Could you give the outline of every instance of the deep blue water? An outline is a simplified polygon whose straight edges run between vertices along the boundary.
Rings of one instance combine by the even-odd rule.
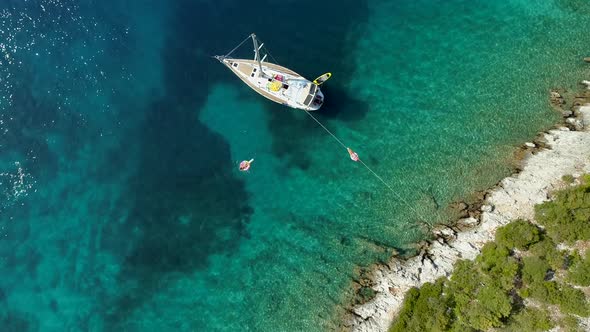
[[[590,4],[574,0],[534,1],[281,1],[128,1],[6,0],[0,3],[0,216],[0,331],[205,331],[236,330],[265,331],[336,330],[360,268],[388,259],[394,251],[411,252],[411,244],[423,238],[424,225],[452,219],[448,204],[491,185],[512,171],[511,156],[517,146],[558,120],[546,103],[550,87],[571,88],[590,73],[580,60],[589,50]],[[256,32],[278,62],[311,79],[329,70],[335,76],[323,86],[327,104],[315,115],[358,153],[396,192],[390,191],[361,166],[350,161],[346,152],[303,113],[266,101],[209,56],[226,53],[252,32]],[[252,170],[246,174],[236,171],[239,160],[255,158]],[[249,43],[237,53],[251,58]]]

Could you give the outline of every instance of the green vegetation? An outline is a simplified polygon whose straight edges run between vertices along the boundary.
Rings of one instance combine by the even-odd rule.
[[[450,281],[445,283],[449,289],[449,293],[453,294],[453,299],[456,307],[460,308],[468,305],[472,300],[472,294],[478,289],[480,282],[478,279],[479,275],[475,267],[474,261],[461,260],[455,265],[455,269]]]
[[[538,228],[530,222],[523,220],[517,220],[497,230],[496,238],[496,242],[501,245],[511,249],[514,248],[522,250],[528,249],[530,245],[540,241],[540,232]]]
[[[567,315],[559,321],[559,325],[562,326],[565,331],[572,332],[583,332],[583,331],[579,326],[579,324],[578,319],[571,315]]]
[[[583,258],[577,253],[557,249],[556,243],[572,243],[579,240],[590,240],[590,177],[586,176],[580,186],[557,193],[555,201],[536,206],[536,217],[545,230],[526,220],[517,220],[497,230],[495,242],[487,243],[474,261],[460,260],[456,264],[451,278],[441,278],[434,283],[427,283],[420,288],[414,288],[408,292],[399,316],[389,331],[475,331],[495,328],[499,331],[544,331],[558,325],[570,332],[578,329],[576,316],[590,317],[590,305],[584,293],[571,285],[590,286],[590,249]],[[547,309],[547,305],[556,305],[561,314],[551,319]],[[521,298],[530,298],[540,307],[525,307]]]
[[[514,279],[518,271],[519,267],[517,260],[513,257],[510,256],[510,251],[505,247],[499,245],[493,242],[485,244],[480,255],[476,259],[476,263],[479,269],[480,274],[484,277],[483,279],[489,283],[495,285],[503,291],[508,291],[513,287]]]
[[[574,181],[574,177],[571,175],[564,175],[562,178],[562,180],[568,184],[572,184]]]
[[[403,307],[398,318],[390,331],[435,331],[458,330],[486,330],[493,327],[499,327],[503,325],[502,321],[509,317],[512,310],[512,300],[509,293],[518,270],[518,262],[510,254],[509,250],[494,243],[489,243],[484,246],[482,253],[475,262],[464,260],[458,262],[451,279],[441,278],[435,284],[427,283],[419,289],[414,288],[408,293]]]
[[[440,278],[435,284],[429,283],[424,284],[421,289],[412,288],[406,296],[405,305],[399,315],[399,318],[394,326],[389,331],[442,331],[447,330],[450,326],[450,317],[447,309],[450,304],[447,297],[443,296],[443,282]]]
[[[573,263],[569,270],[567,280],[577,285],[584,286],[590,286],[590,250],[587,250],[584,258],[583,259],[576,253]]]
[[[522,259],[523,266],[522,269],[522,279],[525,284],[541,283],[545,280],[547,273],[551,268],[548,262],[540,257],[534,256],[529,256]]]
[[[495,246],[493,242],[484,247],[483,253],[475,263],[468,261],[460,261],[458,270],[453,275],[448,283],[449,295],[450,302],[455,304],[453,311],[455,318],[455,328],[468,328],[485,330],[494,327],[501,327],[501,320],[508,316],[511,310],[511,300],[507,292],[509,288],[507,280],[513,279],[518,267],[515,261],[508,256],[508,251],[504,248]]]
[[[567,252],[558,250],[555,243],[548,237],[543,237],[541,241],[532,245],[529,250],[530,254],[546,261],[550,265],[553,270],[557,270],[566,268],[565,264],[566,262]]]
[[[580,290],[572,287],[572,286],[554,281],[544,281],[540,282],[534,282],[520,292],[523,297],[530,297],[545,303],[558,305],[560,309],[563,313],[571,313],[586,317],[590,314],[588,303],[584,293]]]
[[[467,307],[459,308],[465,318],[464,322],[466,326],[474,328],[478,330],[487,330],[493,327],[497,327],[502,326],[502,320],[507,317],[508,317],[512,309],[512,302],[510,297],[501,289],[493,285],[488,285],[480,288],[474,301]]]
[[[512,332],[517,332],[528,331],[532,332],[541,331],[546,331],[552,328],[554,325],[551,321],[547,310],[527,307],[511,316],[506,327],[501,331]]]
[[[546,202],[535,207],[535,217],[537,221],[546,227],[547,233],[554,241],[558,243],[565,242],[570,244],[578,240],[590,240],[590,177],[584,176],[582,185],[564,190],[558,193],[556,197],[553,201]]]

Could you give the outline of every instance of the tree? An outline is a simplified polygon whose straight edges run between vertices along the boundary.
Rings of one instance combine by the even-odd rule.
[[[590,183],[586,182],[585,184],[559,192],[554,200],[535,206],[535,212],[536,220],[545,226],[548,234],[557,243],[563,242],[572,243],[578,240],[590,240]]]
[[[540,231],[535,225],[525,220],[520,219],[509,223],[509,224],[498,229],[496,235],[496,242],[500,245],[502,245],[510,249],[517,248],[517,249],[526,250],[530,245],[540,241]]]

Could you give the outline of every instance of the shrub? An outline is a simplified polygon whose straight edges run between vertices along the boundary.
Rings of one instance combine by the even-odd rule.
[[[525,250],[532,244],[538,242],[540,239],[540,233],[538,227],[527,221],[519,219],[510,223],[505,226],[498,229],[496,235],[496,242],[500,245],[505,246],[510,249],[515,248]]]
[[[487,284],[482,286],[473,296],[469,302],[461,306],[457,305],[454,312],[457,320],[454,325],[454,330],[463,330],[467,329],[482,330],[487,330],[493,327],[497,327],[502,326],[502,321],[510,314],[512,307],[511,298],[501,289],[494,285]]]
[[[483,274],[487,276],[490,282],[495,284],[503,290],[508,290],[513,288],[514,280],[518,271],[518,263],[513,257],[509,257],[510,252],[506,247],[500,246],[493,242],[485,244],[480,255],[476,260],[477,265]]]
[[[406,293],[402,307],[398,316],[389,331],[391,332],[402,331],[408,327],[413,316],[414,312],[414,308],[417,301],[419,297],[420,292],[419,288],[413,287]],[[428,285],[427,283],[422,286]]]
[[[558,283],[554,281],[534,282],[520,293],[526,297],[530,296],[544,302],[558,305],[560,309],[563,313],[571,313],[586,317],[589,313],[588,304],[586,300],[585,295],[581,290],[572,287],[568,285]]]
[[[453,299],[457,306],[465,305],[471,301],[476,290],[481,283],[480,276],[473,261],[465,260],[459,260],[456,264],[452,275],[448,284],[448,293],[452,295]]]
[[[547,283],[555,283],[553,282],[532,282],[531,284],[521,289],[519,292],[522,297],[531,297],[539,300],[544,302],[553,303],[549,302],[550,294]]]
[[[589,310],[587,301],[584,293],[580,290],[572,287],[568,285],[561,285],[560,291],[557,297],[557,305],[559,305],[560,309],[563,313],[572,313],[586,318],[589,314]]]
[[[554,241],[572,243],[578,240],[586,240],[590,239],[590,185],[584,177],[585,183],[576,187],[567,189],[558,193],[556,199],[536,206],[535,209],[536,220],[545,226],[548,234]]]
[[[569,175],[566,175],[562,176],[562,180],[566,183],[568,184],[572,184],[574,181],[575,180],[573,176],[568,174]]]
[[[559,324],[565,331],[572,332],[583,332],[579,325],[578,319],[575,317],[571,315],[566,315],[566,316],[562,318],[559,322]]]
[[[549,314],[546,310],[539,309],[530,307],[526,307],[521,311],[516,314],[511,316],[507,323],[506,328],[502,331],[511,332],[515,332],[528,331],[532,332],[541,331],[546,331],[550,329],[554,326],[550,319]]]
[[[584,259],[579,258],[575,260],[573,264],[570,268],[568,272],[567,280],[575,284],[583,286],[590,286],[590,250],[587,250]]]
[[[477,264],[485,271],[489,270],[493,268],[502,264],[510,254],[510,251],[504,246],[500,246],[494,242],[487,242],[483,247],[480,255],[476,259]]]
[[[567,252],[557,250],[556,246],[550,237],[543,236],[542,240],[532,245],[529,249],[530,254],[544,260],[555,270],[564,269],[565,259],[567,255]]]
[[[510,252],[506,247],[497,245],[493,243],[488,243],[482,248],[482,252],[475,262],[467,261],[460,261],[456,264],[454,272],[448,284],[449,297],[455,305],[454,312],[455,320],[453,324],[453,330],[483,330],[501,326],[504,319],[509,316],[512,309],[511,299],[507,292],[513,288],[514,280],[518,270],[518,264],[515,259],[509,256]]]
[[[473,302],[468,306],[462,309],[461,316],[467,326],[476,330],[488,330],[493,327],[499,326],[500,322],[499,318],[497,317],[490,311],[482,305],[477,302]]]
[[[550,265],[544,260],[538,257],[533,256],[523,258],[522,277],[523,282],[530,285],[535,282],[539,283],[544,281],[546,275],[548,270],[550,269]]]
[[[404,331],[441,331],[448,330],[451,322],[451,318],[448,310],[449,304],[447,297],[443,296],[443,277],[435,283],[426,283],[420,289],[412,288],[407,295],[399,315],[399,317],[389,331],[391,332]]]
[[[487,311],[488,323],[479,326],[471,325],[475,328],[484,330],[490,327],[497,327],[502,325],[501,320],[509,316],[512,306],[511,298],[501,289],[492,285],[486,285],[478,292],[477,299],[478,303]]]

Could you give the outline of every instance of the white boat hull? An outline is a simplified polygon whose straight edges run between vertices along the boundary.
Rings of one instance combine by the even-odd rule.
[[[324,98],[323,94],[318,86],[295,72],[289,69],[276,64],[265,62],[259,63],[255,60],[218,57],[216,58],[225,65],[237,76],[251,88],[264,97],[280,104],[307,111],[313,111],[317,110],[322,106]]]

